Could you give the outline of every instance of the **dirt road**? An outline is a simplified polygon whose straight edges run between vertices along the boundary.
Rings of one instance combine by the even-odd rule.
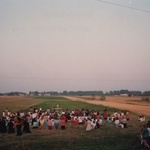
[[[109,107],[117,108],[123,110],[128,110],[137,114],[140,115],[150,116],[150,103],[143,102],[141,103],[139,99],[138,99],[134,101],[134,99],[122,98],[123,99],[115,98],[106,98],[106,100],[105,101],[97,100],[98,99],[94,100],[86,99],[85,97],[81,98],[82,97],[69,96],[65,96],[65,98],[75,101],[79,101],[86,102],[92,104],[101,105]]]

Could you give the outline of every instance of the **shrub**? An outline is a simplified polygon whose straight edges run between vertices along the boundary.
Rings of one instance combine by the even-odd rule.
[[[105,96],[101,96],[100,99],[101,100],[105,100],[106,99]]]
[[[150,101],[150,98],[148,97],[142,97],[142,101]]]

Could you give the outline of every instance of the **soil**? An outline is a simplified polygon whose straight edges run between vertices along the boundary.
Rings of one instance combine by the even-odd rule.
[[[143,115],[148,116],[150,115],[150,102],[146,102],[141,100],[143,98],[139,97],[121,97],[119,96],[106,97],[105,100],[100,100],[100,97],[94,97],[94,100],[93,97],[86,97],[82,96],[78,97],[72,96],[65,96],[65,98],[75,101],[81,101],[86,102],[91,104],[102,105],[107,107],[111,107],[123,110],[127,110],[137,114],[139,115]]]

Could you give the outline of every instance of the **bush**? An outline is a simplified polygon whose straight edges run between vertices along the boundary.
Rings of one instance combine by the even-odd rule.
[[[150,98],[148,97],[142,97],[142,101],[150,101]]]
[[[106,99],[105,96],[101,96],[100,99],[101,100],[105,100]]]

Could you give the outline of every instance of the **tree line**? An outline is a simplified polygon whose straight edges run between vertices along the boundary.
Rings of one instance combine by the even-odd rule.
[[[45,92],[46,91],[42,92],[35,91],[31,92],[30,90],[29,95],[63,95],[68,96],[66,95],[82,96],[94,95],[101,96],[113,96],[126,95],[130,97],[131,96],[150,96],[150,91],[143,91],[145,92],[137,91],[121,90],[116,90],[107,92],[99,91],[66,91],[66,90],[62,92],[53,91]]]
[[[0,96],[6,95],[10,96],[14,96],[25,95],[37,96],[42,95],[40,96],[59,95],[63,95],[68,96],[66,95],[82,96],[86,96],[90,95],[97,96],[95,95],[100,96],[121,96],[119,95],[126,96],[150,96],[150,91],[143,91],[145,92],[137,91],[121,90],[116,90],[107,92],[99,91],[66,91],[66,90],[62,92],[52,91],[43,92],[35,91],[29,91],[29,93],[19,92],[12,92],[4,93],[0,93]]]

